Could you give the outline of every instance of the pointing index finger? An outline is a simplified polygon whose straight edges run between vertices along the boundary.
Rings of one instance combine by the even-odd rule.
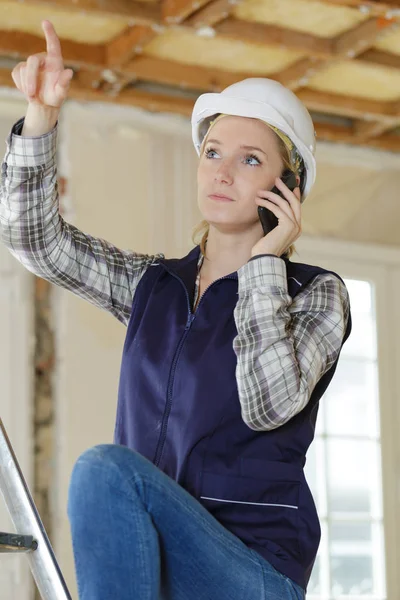
[[[47,48],[47,54],[52,57],[58,58],[62,58],[60,41],[55,31],[54,27],[50,21],[46,20],[42,22],[42,27],[45,35]]]

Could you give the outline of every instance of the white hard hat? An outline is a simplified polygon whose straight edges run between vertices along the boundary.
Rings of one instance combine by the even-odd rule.
[[[194,106],[192,114],[192,137],[197,153],[200,154],[201,143],[208,129],[213,116],[220,114],[239,116],[259,119],[275,127],[282,132],[291,140],[304,163],[302,201],[307,197],[315,181],[316,171],[315,150],[316,144],[314,127],[310,114],[304,105],[293,92],[278,82],[267,78],[249,78],[236,83],[228,87],[219,93],[205,93],[198,98]]]

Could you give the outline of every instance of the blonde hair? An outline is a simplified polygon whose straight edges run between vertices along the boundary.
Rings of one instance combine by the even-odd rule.
[[[283,170],[290,169],[298,176],[299,175],[298,168],[298,164],[294,165],[291,159],[291,147],[289,147],[285,141],[286,136],[282,136],[274,129],[276,128],[270,126],[276,137],[280,154],[284,165]],[[206,255],[206,247],[209,231],[209,224],[205,219],[195,226],[192,235],[192,240],[195,245],[199,244],[202,254]],[[219,118],[226,115],[220,115],[213,121],[211,121],[209,129],[203,139],[201,146],[200,154],[202,153],[209,131]],[[289,258],[296,252],[296,248],[294,244],[291,244],[287,250],[283,253],[283,257]]]

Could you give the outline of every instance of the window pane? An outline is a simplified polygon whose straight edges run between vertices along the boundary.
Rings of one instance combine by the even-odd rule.
[[[352,332],[349,338],[344,345],[342,351],[342,356],[350,356],[375,360],[377,356],[376,337],[376,325],[374,316],[373,295],[373,288],[369,282],[345,279],[345,283],[349,292],[352,317]]]
[[[376,443],[360,440],[334,440],[327,441],[328,463],[328,488],[329,508],[330,512],[365,512],[370,513],[373,501],[372,496],[372,491],[379,483],[377,471],[376,456]]]
[[[372,558],[368,556],[341,556],[331,558],[331,583],[332,596],[335,598],[345,595],[350,598],[355,595],[363,595],[372,594],[373,590],[372,569]]]
[[[379,418],[377,406],[378,402],[377,367],[375,362],[342,357],[330,386],[322,401],[326,417],[325,421],[326,433],[333,435],[379,436]]]
[[[360,542],[358,541],[371,542],[372,540],[372,523],[367,521],[361,522],[347,521],[337,522],[334,521],[330,523],[330,538],[333,545],[336,542],[343,543],[352,543],[353,541]]]
[[[349,293],[351,304],[351,313],[359,315],[371,314],[374,310],[373,305],[372,288],[371,283],[367,281],[345,278],[344,280]]]

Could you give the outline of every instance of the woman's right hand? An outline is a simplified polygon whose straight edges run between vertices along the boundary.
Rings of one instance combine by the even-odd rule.
[[[12,70],[12,77],[16,86],[24,95],[30,105],[35,105],[39,108],[60,109],[67,97],[71,80],[73,76],[73,69],[64,69],[64,66],[60,41],[53,26],[48,20],[42,21],[42,27],[45,35],[47,47],[47,51],[29,56],[26,62],[21,62]]]

